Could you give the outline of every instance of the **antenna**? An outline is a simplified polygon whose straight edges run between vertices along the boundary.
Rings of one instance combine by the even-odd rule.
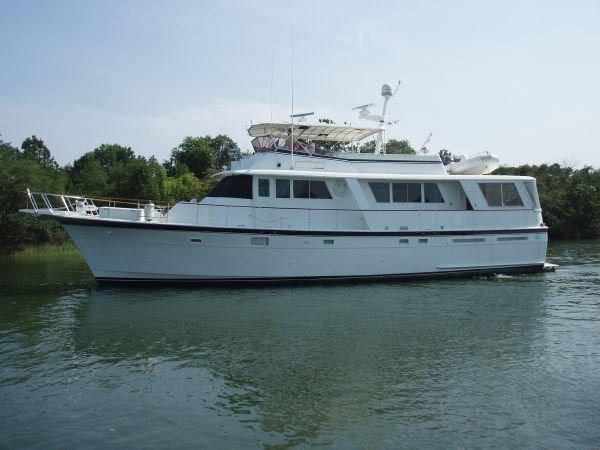
[[[294,163],[294,158],[293,160],[294,154],[294,29],[292,26],[291,35],[292,52],[291,69],[291,162],[290,169],[293,169]]]
[[[307,113],[302,113],[294,114],[294,115],[290,117],[294,118],[298,118],[298,122],[306,122],[306,118],[309,116],[314,115],[314,112],[309,112]]]
[[[271,62],[270,83],[270,121],[272,124],[273,120],[273,84],[274,64],[274,52],[272,52],[271,58]]]
[[[375,105],[373,103],[362,105],[353,108],[351,109],[359,111],[359,118],[372,121],[379,123],[379,131],[377,135],[375,153],[380,153],[385,154],[385,117],[389,100],[395,96],[400,86],[401,82],[399,81],[394,92],[389,84],[383,84],[381,88],[381,94],[384,99],[383,109],[381,115],[372,115],[368,109],[370,107]]]
[[[431,141],[432,135],[432,133],[430,133],[425,141],[421,147],[420,150],[423,154],[427,154],[429,150],[428,151],[427,144]]]

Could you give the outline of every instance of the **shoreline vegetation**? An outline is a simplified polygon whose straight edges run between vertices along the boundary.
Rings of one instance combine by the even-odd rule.
[[[178,201],[204,197],[212,185],[211,176],[229,163],[229,152],[239,147],[232,139],[225,135],[197,137],[187,137],[176,147],[172,149],[170,158],[162,163],[155,158],[136,155],[132,149],[118,144],[105,144],[85,153],[72,163],[62,166],[57,163],[43,140],[34,135],[24,140],[20,148],[0,139],[0,253],[8,253],[37,246],[46,246],[48,252],[77,251],[65,231],[54,221],[18,213],[18,209],[26,206],[24,191],[28,188],[35,191],[102,197],[143,199],[172,204]],[[600,237],[600,170],[587,166],[580,169],[553,164],[500,167],[494,174],[525,175],[536,177],[545,222],[549,228],[549,235],[552,240],[595,238]],[[389,140],[386,152],[411,154],[416,152],[406,140]],[[374,147],[370,141],[358,150],[362,152],[373,152]],[[452,153],[441,149],[440,156],[450,158]]]
[[[71,257],[76,256],[81,256],[80,252],[75,244],[69,240],[69,241],[59,244],[50,243],[36,244],[21,248],[15,249],[8,253],[3,253],[2,256],[8,256],[20,259],[41,258]]]

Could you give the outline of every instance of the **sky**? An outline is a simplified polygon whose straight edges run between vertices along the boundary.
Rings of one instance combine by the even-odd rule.
[[[60,164],[68,163],[105,142],[130,146],[139,154],[166,159],[185,136],[228,134],[243,150],[251,148],[246,129],[250,123],[288,120],[291,109],[292,52],[294,48],[294,112],[315,112],[315,116],[368,127],[350,108],[375,101],[381,107],[380,86],[402,82],[396,96],[390,102],[386,119],[398,122],[387,129],[387,138],[408,139],[417,149],[432,132],[431,151],[447,148],[451,153],[472,155],[487,150],[500,156],[502,164],[562,163],[600,167],[600,1],[389,1],[208,1],[62,1],[0,0],[0,139],[17,144],[33,133],[44,140]]]

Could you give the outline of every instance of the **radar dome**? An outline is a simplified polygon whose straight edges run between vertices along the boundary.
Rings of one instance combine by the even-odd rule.
[[[386,98],[391,98],[393,95],[392,89],[390,85],[384,83],[381,89],[381,95]]]

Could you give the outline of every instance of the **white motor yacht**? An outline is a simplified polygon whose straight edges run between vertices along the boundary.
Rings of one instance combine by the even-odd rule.
[[[102,206],[92,198],[28,192],[29,207],[20,211],[54,218],[64,227],[82,253],[95,278],[101,281],[214,283],[421,277],[535,271],[544,269],[548,232],[543,220],[534,177],[486,175],[490,162],[484,161],[482,173],[472,174],[478,164],[468,165],[468,174],[452,174],[437,155],[385,154],[381,136],[383,127],[359,127],[348,125],[292,123],[257,123],[248,129],[255,153],[232,163],[230,168],[217,174],[215,187],[201,201],[184,201],[161,209],[150,203],[130,207]],[[371,137],[379,139],[376,153],[333,152],[322,148],[322,143],[345,145]]]

